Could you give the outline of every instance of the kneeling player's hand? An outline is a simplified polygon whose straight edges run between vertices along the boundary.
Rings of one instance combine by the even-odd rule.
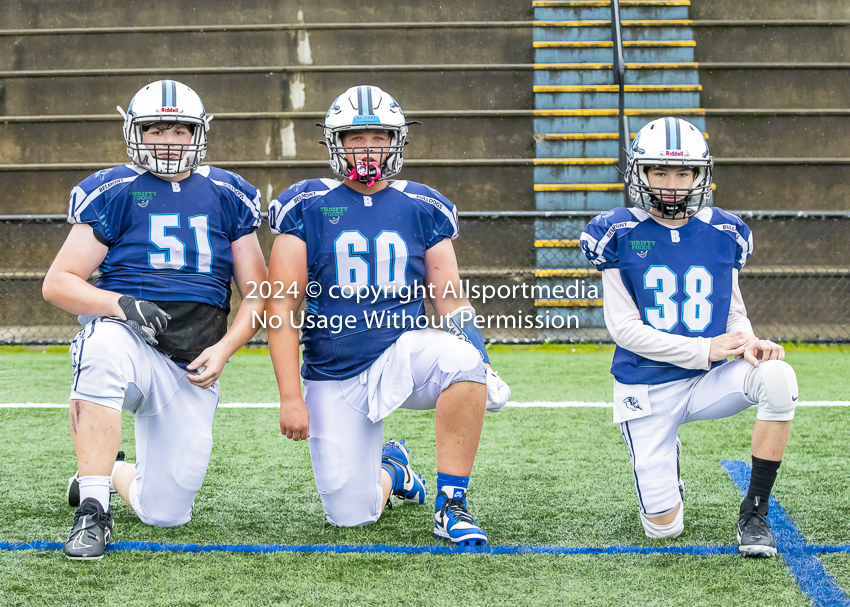
[[[138,300],[132,296],[124,295],[119,298],[118,303],[124,314],[125,324],[152,346],[156,346],[159,342],[154,338],[167,329],[167,321],[172,318],[154,303],[144,300]]]
[[[217,381],[221,374],[227,361],[227,356],[214,345],[205,349],[198,357],[187,366],[187,370],[190,372],[187,377],[194,385],[205,389],[210,387]]]
[[[727,333],[711,338],[710,347],[709,362],[711,363],[722,360],[725,360],[731,356],[738,356],[743,354],[748,343],[756,339],[754,336],[746,332],[738,331],[739,332]]]
[[[780,345],[768,340],[754,339],[747,344],[743,354],[745,360],[755,367],[759,367],[759,361],[778,360],[783,360],[785,355],[784,348]]]
[[[300,395],[294,397],[281,399],[280,413],[279,416],[281,432],[288,438],[297,441],[309,438],[309,414],[303,399]]]
[[[509,400],[511,394],[511,390],[507,383],[499,377],[497,372],[493,371],[491,367],[487,364],[486,371],[486,380],[487,392],[486,411],[493,412],[499,412]]]

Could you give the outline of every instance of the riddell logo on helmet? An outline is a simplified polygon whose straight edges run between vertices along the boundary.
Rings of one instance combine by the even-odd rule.
[[[160,111],[163,113],[179,113],[180,111],[178,108],[174,107],[162,107]]]
[[[682,157],[685,155],[684,151],[680,150],[666,150],[665,152],[665,156],[672,157]]]

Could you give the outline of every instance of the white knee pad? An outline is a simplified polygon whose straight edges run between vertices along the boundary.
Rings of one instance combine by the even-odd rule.
[[[651,522],[640,512],[641,521],[644,528],[646,536],[650,538],[660,539],[665,538],[676,538],[684,531],[683,512],[684,505],[680,502],[677,513],[673,521],[665,525],[657,525]],[[660,513],[652,517],[661,516],[666,513]]]
[[[793,419],[798,397],[798,388],[796,375],[792,367],[784,361],[770,360],[761,363],[751,371],[746,383],[746,393],[749,398],[757,403],[758,408],[757,419],[765,421],[789,421]]]
[[[133,479],[129,489],[130,506],[142,522],[147,525],[159,527],[174,527],[188,523],[191,519],[191,514],[193,503],[180,505],[184,507],[169,508],[168,499],[148,504],[148,509],[142,504],[141,495],[141,489],[137,479]]]

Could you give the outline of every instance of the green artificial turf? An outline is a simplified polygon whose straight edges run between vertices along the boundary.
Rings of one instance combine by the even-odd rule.
[[[740,497],[719,462],[723,459],[749,460],[749,437],[754,417],[751,410],[729,419],[689,424],[682,428],[682,475],[686,485],[686,530],[677,540],[651,540],[645,537],[637,516],[637,500],[627,452],[607,409],[507,409],[498,414],[488,414],[470,488],[470,505],[494,544],[562,545],[566,546],[735,544],[734,526]],[[116,539],[161,542],[240,543],[338,543],[439,544],[432,536],[429,506],[396,508],[373,526],[343,529],[326,524],[314,485],[306,442],[290,442],[279,434],[276,409],[221,409],[214,425],[215,444],[205,484],[197,499],[192,523],[175,529],[150,528],[140,523],[128,508],[116,499]],[[64,539],[72,510],[63,504],[66,479],[76,467],[64,410],[6,410],[0,425],[0,492],[4,497],[0,517],[0,539],[23,541]],[[844,408],[808,408],[800,410],[774,492],[811,543],[846,543],[849,497],[845,487],[850,468],[840,447],[850,440],[850,424]],[[433,412],[398,411],[385,422],[385,437],[405,438],[410,446],[413,465],[426,481],[432,503],[436,472],[434,463]],[[122,446],[131,462],[135,456],[131,416],[125,414]]]
[[[613,350],[613,346],[595,345],[574,345],[508,346],[490,346],[491,363],[512,388],[512,400],[518,402],[543,401],[611,401],[613,380],[609,372]],[[0,402],[67,402],[71,376],[70,360],[67,354],[53,346],[42,353],[32,348],[0,347]],[[850,346],[796,346],[788,344],[786,360],[796,369],[800,391],[800,399],[805,401],[824,400],[850,401]],[[238,352],[226,367],[221,379],[221,402],[277,402],[278,394],[268,350],[252,350]]]
[[[468,555],[291,555],[110,553],[98,563],[71,563],[58,553],[0,553],[0,593],[2,605],[53,606],[95,605],[129,607],[201,606],[218,605],[255,607],[271,605],[326,606],[432,606],[549,605],[553,606],[728,607],[803,607],[809,604],[779,560],[758,561],[726,556],[704,557],[660,556],[578,556],[556,557],[536,555],[498,556]]]
[[[731,556],[625,555],[621,556],[324,554],[109,553],[98,563],[70,563],[57,551],[0,551],[0,605],[390,605],[698,605],[809,605],[781,559],[758,561]],[[727,419],[683,425],[682,475],[686,485],[685,532],[675,540],[649,540],[644,534],[637,515],[637,499],[626,449],[608,409],[507,409],[487,416],[469,494],[470,508],[495,545],[636,546],[735,545],[734,527],[740,496],[719,463],[721,459],[748,460],[754,410]],[[189,524],[169,530],[147,527],[115,496],[115,540],[180,543],[443,545],[431,534],[435,479],[434,412],[397,411],[385,421],[384,436],[407,439],[414,468],[423,475],[430,495],[425,506],[396,506],[373,525],[346,530],[327,525],[313,481],[306,442],[291,443],[279,434],[276,409],[223,409],[217,412],[210,466]],[[64,541],[73,516],[64,496],[67,479],[76,466],[65,409],[0,409],[0,541]],[[799,408],[774,492],[810,544],[847,544],[850,515],[850,408]],[[610,400],[610,348],[597,346],[501,347],[492,348],[493,364],[514,388],[514,400]],[[0,398],[5,402],[65,402],[71,372],[67,354],[0,351]],[[788,348],[788,359],[799,372],[802,400],[847,400],[846,348]],[[275,402],[277,393],[267,352],[236,354],[222,381],[224,402]],[[842,587],[850,589],[850,554],[820,557]],[[124,414],[122,447],[132,462],[135,453],[132,416]]]

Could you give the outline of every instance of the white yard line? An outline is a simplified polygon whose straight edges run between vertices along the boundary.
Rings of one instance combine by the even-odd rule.
[[[540,401],[532,402],[509,402],[506,407],[529,408],[610,408],[614,405],[609,402],[591,402],[569,401],[560,402]],[[67,408],[69,403],[0,403],[0,408]],[[802,401],[797,403],[797,407],[850,407],[850,401]],[[279,408],[279,403],[221,403],[218,408]]]

